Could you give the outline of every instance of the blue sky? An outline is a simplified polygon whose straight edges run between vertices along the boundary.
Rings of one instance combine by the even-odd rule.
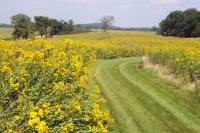
[[[195,8],[200,12],[200,0],[0,0],[0,23],[5,23],[10,24],[10,17],[15,14],[22,13],[27,15],[32,18],[32,21],[34,21],[34,16],[48,16],[49,18],[53,18],[59,20],[64,19],[62,20],[68,21],[69,19],[73,19],[74,23],[77,24],[93,23],[98,22],[98,19],[105,15],[110,15],[115,17],[115,21],[114,25],[122,27],[146,27],[159,26],[159,22],[164,19],[165,19],[168,14],[172,11],[179,10],[183,11],[189,8]]]

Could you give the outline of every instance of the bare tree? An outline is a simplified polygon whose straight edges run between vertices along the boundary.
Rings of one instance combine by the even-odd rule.
[[[115,20],[114,16],[102,16],[101,20],[100,18],[99,20],[101,24],[100,24],[102,29],[103,29],[105,33],[106,31],[106,30],[109,26],[113,25],[111,24],[115,22]]]

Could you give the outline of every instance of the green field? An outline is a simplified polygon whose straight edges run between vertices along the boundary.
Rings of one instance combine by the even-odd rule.
[[[12,33],[14,29],[15,28],[0,28],[0,38],[7,38],[12,37]]]
[[[151,132],[151,133],[160,132],[170,132],[174,133],[176,132],[187,133],[192,132],[196,133],[200,132],[200,112],[200,104],[197,99],[197,96],[185,92],[177,86],[172,83],[163,80],[153,71],[137,67],[141,60],[137,56],[132,58],[120,58],[108,60],[101,60],[96,63],[92,65],[92,71],[89,78],[89,82],[90,84],[89,89],[92,89],[94,85],[99,85],[100,89],[100,97],[103,97],[107,99],[106,108],[110,108],[111,117],[115,119],[115,124],[109,130],[114,133],[119,132],[123,133],[142,132],[146,133]],[[97,74],[97,79],[92,78],[93,74]]]

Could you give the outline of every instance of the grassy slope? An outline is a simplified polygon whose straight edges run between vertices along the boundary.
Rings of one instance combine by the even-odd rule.
[[[115,123],[110,129],[111,132],[167,132],[200,132],[200,112],[200,104],[194,95],[192,97],[189,93],[185,93],[180,89],[173,89],[177,87],[167,82],[163,81],[157,77],[155,73],[138,67],[140,60],[137,56],[133,58],[120,58],[109,60],[101,60],[96,63],[92,65],[92,71],[89,77],[89,84],[90,82],[89,90],[93,90],[92,89],[94,85],[100,85],[100,97],[106,98],[107,100],[105,107],[110,109],[111,117],[115,119]],[[93,74],[97,74],[97,79],[92,78]]]

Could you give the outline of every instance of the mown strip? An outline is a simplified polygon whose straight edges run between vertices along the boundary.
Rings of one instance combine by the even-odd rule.
[[[176,90],[177,86],[164,81],[157,76],[154,72],[147,70],[138,67],[140,60],[137,56],[133,58],[120,58],[109,60],[102,60],[93,65],[91,74],[89,78],[89,84],[90,82],[89,90],[95,85],[100,85],[100,96],[106,98],[107,102],[106,107],[110,109],[111,116],[115,119],[115,125],[111,127],[110,131],[117,132],[200,132],[200,128],[199,126],[200,120],[199,109],[200,111],[199,103],[195,98],[189,94],[185,93],[180,89]],[[92,74],[97,74],[97,79],[92,79]]]

